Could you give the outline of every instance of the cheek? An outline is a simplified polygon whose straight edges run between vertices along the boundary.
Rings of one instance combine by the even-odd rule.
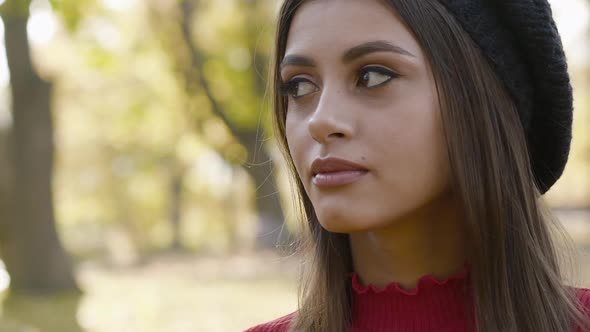
[[[431,190],[436,192],[443,189],[448,184],[449,162],[447,152],[446,140],[443,133],[442,128],[440,123],[433,123],[430,129],[430,136],[419,143],[425,155],[420,156],[416,163],[418,165],[422,165],[422,174],[425,180],[425,188],[428,184]]]
[[[303,124],[297,118],[293,116],[288,113],[286,118],[285,129],[285,134],[288,146],[289,152],[299,175],[301,178],[303,168],[305,163],[303,151],[305,151],[306,140],[302,132]]]
[[[382,158],[381,165],[392,165],[384,169],[386,180],[400,197],[416,197],[429,196],[435,192],[439,191],[447,184],[449,164],[447,153],[446,140],[444,135],[440,113],[434,98],[421,99],[412,99],[397,105],[394,119],[382,119],[381,122],[389,125],[380,125],[381,129],[374,131],[382,133],[386,136],[379,143]]]
[[[438,110],[437,110],[417,121],[413,131],[409,133],[407,149],[405,154],[408,156],[408,161],[406,171],[408,182],[405,183],[409,190],[413,191],[415,195],[427,195],[436,194],[446,186],[448,182],[448,176],[449,162],[447,156],[447,150],[446,143]]]

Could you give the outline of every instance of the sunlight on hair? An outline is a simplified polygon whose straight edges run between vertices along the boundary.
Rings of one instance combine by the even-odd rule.
[[[57,21],[50,4],[47,0],[35,0],[31,2],[30,11],[30,15],[27,26],[27,32],[31,43],[34,44],[41,45],[46,44],[51,41],[54,36],[57,29]]]

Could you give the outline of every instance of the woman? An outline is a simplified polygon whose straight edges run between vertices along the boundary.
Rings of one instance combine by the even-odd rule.
[[[572,93],[562,46],[547,0],[490,1],[486,0],[285,0],[280,13],[274,71],[276,129],[301,199],[306,231],[298,246],[303,258],[298,311],[247,331],[391,331],[486,332],[527,331],[534,332],[589,331],[590,290],[566,286],[553,232],[560,229],[541,197],[559,178],[566,164],[571,139]]]

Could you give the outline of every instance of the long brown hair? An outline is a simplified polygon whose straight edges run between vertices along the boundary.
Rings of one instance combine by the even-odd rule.
[[[566,252],[565,258],[573,258],[573,244],[542,199],[533,175],[524,131],[513,102],[502,83],[473,41],[438,0],[382,0],[395,11],[413,34],[425,53],[436,83],[451,168],[451,186],[462,207],[468,225],[472,260],[470,275],[476,323],[480,332],[528,331],[533,332],[560,332],[572,329],[574,323],[590,327],[576,298],[575,288],[565,285],[565,275],[560,254]],[[320,224],[291,159],[285,133],[287,99],[278,92],[281,80],[279,65],[285,53],[289,29],[295,13],[306,0],[285,0],[279,17],[273,69],[274,106],[273,121],[280,146],[285,157],[295,186],[303,224],[301,237],[297,241],[297,251],[302,257],[299,284],[299,311],[291,327],[291,331],[347,331],[352,324],[352,291],[346,274],[353,270],[348,235],[328,232]],[[561,251],[553,235],[560,235],[568,251]]]

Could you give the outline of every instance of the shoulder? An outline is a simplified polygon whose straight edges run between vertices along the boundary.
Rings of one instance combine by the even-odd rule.
[[[243,332],[287,332],[290,324],[293,320],[295,316],[296,312],[293,312],[289,314],[281,317],[269,322],[257,325],[248,329]]]
[[[590,289],[586,288],[578,288],[577,290],[578,298],[582,305],[589,311],[589,316],[590,314]]]
[[[577,297],[581,305],[582,309],[585,313],[587,318],[590,318],[590,289],[586,288],[577,288]],[[577,323],[575,329],[576,332],[581,332],[582,330],[581,328]]]

